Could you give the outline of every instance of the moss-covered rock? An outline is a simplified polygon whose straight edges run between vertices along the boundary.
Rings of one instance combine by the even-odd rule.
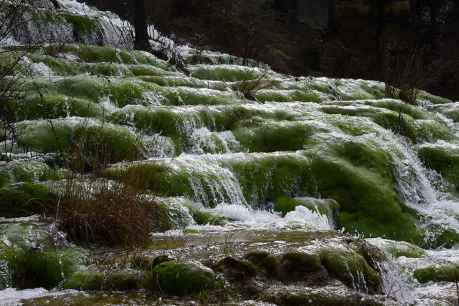
[[[256,127],[242,127],[235,130],[234,134],[237,140],[241,143],[242,147],[246,149],[250,152],[265,152],[288,151],[302,150],[312,133],[312,128],[309,126],[298,122],[284,123],[275,123],[264,120],[261,122],[253,122]]]
[[[9,270],[14,287],[23,289],[43,287],[47,289],[51,289],[55,287],[71,275],[78,269],[82,259],[82,254],[78,252],[74,252],[70,250],[45,251],[30,249],[8,248],[0,254],[0,258],[8,263]]]
[[[193,207],[188,207],[191,214],[195,222],[199,225],[224,225],[230,221],[226,218],[213,212]]]
[[[419,147],[419,155],[428,168],[438,171],[452,186],[455,191],[459,194],[459,147],[449,145],[445,142],[444,145],[438,144],[431,144],[433,145],[425,144]]]
[[[95,271],[80,271],[72,274],[70,278],[66,280],[63,286],[65,289],[86,290],[92,291],[95,290],[99,290],[103,289],[104,283],[104,277],[105,279],[104,273]]]
[[[77,98],[60,95],[54,95],[49,94],[40,96],[38,95],[27,98],[18,106],[18,119],[23,120],[46,119],[51,119],[69,116],[88,117],[94,117],[96,118],[102,116],[103,112],[102,107],[92,102],[82,98]]]
[[[313,282],[318,283],[316,282],[324,281],[327,277],[327,272],[322,265],[320,256],[317,254],[309,254],[301,252],[291,252],[282,255],[279,260],[278,274],[278,278],[285,282],[306,281]]]
[[[18,127],[18,143],[21,147],[38,152],[47,153],[59,153],[64,157],[70,156],[77,159],[82,165],[92,167],[96,164],[100,164],[141,159],[142,153],[142,146],[135,134],[130,131],[126,128],[110,124],[104,124],[96,121],[77,118],[36,121],[24,121]]]
[[[348,286],[356,290],[373,293],[379,293],[382,289],[382,282],[379,275],[367,262],[364,257],[357,253],[349,250],[337,249],[325,249],[320,251],[321,264],[324,266],[330,275],[340,280]]]
[[[146,287],[151,290],[159,290],[168,294],[181,296],[186,295],[197,294],[207,290],[217,288],[217,281],[213,272],[208,268],[203,267],[202,265],[193,262],[185,263],[179,263],[175,261],[169,261],[157,265],[146,277]]]
[[[418,269],[414,271],[414,276],[420,283],[435,282],[459,282],[459,266],[455,264],[443,264],[441,265],[436,265]]]
[[[321,196],[336,200],[340,205],[339,224],[351,232],[359,232],[371,237],[380,236],[398,240],[403,240],[419,244],[422,240],[422,233],[417,229],[414,218],[398,196],[395,189],[395,181],[391,166],[391,158],[386,152],[361,143],[340,143],[336,149],[334,156],[328,156],[324,153],[319,156],[314,156],[311,167]]]
[[[246,67],[242,66],[220,65],[212,66],[214,65],[197,65],[191,68],[192,76],[199,79],[208,80],[215,80],[235,82],[236,81],[252,80],[262,75],[263,72],[255,68]]]
[[[240,281],[244,282],[256,276],[256,269],[252,263],[248,261],[238,260],[234,258],[230,257],[226,257],[214,265],[213,270],[219,272],[223,273],[226,277],[235,281]]]
[[[15,217],[23,217],[43,213],[49,205],[53,205],[56,199],[55,195],[51,193],[45,185],[30,183],[24,183],[22,184],[0,188],[0,217],[6,217],[10,218]]]
[[[124,291],[135,290],[140,289],[142,282],[142,276],[139,272],[133,271],[114,271],[105,276],[104,289],[111,290],[120,291]]]
[[[426,247],[431,248],[451,248],[459,244],[459,233],[452,229],[445,228],[439,227],[434,226],[431,230],[432,230],[432,233],[436,233],[426,241]]]
[[[279,263],[278,258],[268,252],[264,251],[254,251],[256,252],[251,252],[245,255],[244,258],[249,261],[262,273],[269,277],[273,278],[277,277],[279,269]]]

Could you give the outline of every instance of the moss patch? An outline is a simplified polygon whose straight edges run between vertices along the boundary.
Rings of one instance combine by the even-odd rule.
[[[217,288],[217,282],[214,273],[209,269],[205,268],[193,263],[179,263],[175,261],[169,261],[160,264],[155,267],[147,277],[146,282],[148,288],[155,290],[160,290],[168,294],[181,296],[193,294],[197,294],[207,290]]]
[[[0,189],[0,216],[9,218],[16,217],[23,217],[35,214],[40,214],[44,212],[45,208],[55,202],[55,196],[49,192],[47,186],[31,183],[25,183],[18,186],[4,187]]]
[[[452,186],[455,191],[459,194],[459,149],[447,146],[424,145],[420,147],[418,153],[420,157],[428,168],[438,171]]]
[[[431,282],[429,281],[436,282],[443,282],[441,281],[450,282],[455,282],[459,281],[459,266],[454,264],[447,264],[441,265],[431,266],[415,270],[414,276],[419,282],[424,283]]]
[[[367,290],[372,293],[376,293],[381,292],[382,281],[377,272],[372,268],[369,265],[363,257],[355,252],[338,249],[325,249],[320,252],[321,263],[327,270],[330,274],[340,280],[348,286],[354,289],[366,291]]]
[[[42,288],[51,289],[55,287],[74,272],[77,267],[75,259],[71,253],[67,252],[48,251],[15,249],[11,248],[2,253],[0,257],[8,263],[14,286],[23,289],[44,287]]]

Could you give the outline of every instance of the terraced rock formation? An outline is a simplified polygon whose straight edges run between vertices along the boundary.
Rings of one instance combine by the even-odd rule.
[[[43,3],[43,8],[33,12],[35,17],[9,39],[1,60],[21,59],[14,73],[20,78],[20,97],[15,103],[17,120],[14,135],[5,132],[1,140],[0,205],[0,287],[131,291],[127,294],[81,296],[66,290],[51,298],[51,303],[120,303],[131,298],[139,304],[156,302],[143,295],[142,287],[173,303],[188,305],[190,299],[222,305],[344,305],[454,305],[453,272],[459,260],[455,251],[441,248],[455,246],[459,240],[458,203],[459,180],[458,103],[420,91],[415,106],[386,96],[384,84],[375,81],[297,77],[279,74],[264,65],[219,53],[178,46],[191,75],[186,76],[171,65],[148,53],[129,49],[133,45],[125,31],[131,27],[112,14],[104,13],[72,1],[61,1],[59,10]],[[89,201],[100,182],[123,182],[154,202],[155,216],[150,231],[168,231],[154,234],[148,247],[134,255],[113,249],[108,256],[70,244],[60,231],[59,221],[29,216],[42,213],[45,206],[60,200],[70,178],[79,191],[77,196]],[[20,273],[45,273],[51,280],[47,284],[24,280]],[[10,288],[0,292],[11,301],[19,293]],[[434,264],[447,262],[448,268],[428,268]],[[58,293],[35,291],[31,297]],[[49,296],[31,303],[50,303]],[[32,48],[22,44],[31,41],[38,45]],[[169,40],[154,33],[163,44]],[[21,291],[18,296],[27,297],[28,291]],[[28,266],[31,257],[38,260]]]

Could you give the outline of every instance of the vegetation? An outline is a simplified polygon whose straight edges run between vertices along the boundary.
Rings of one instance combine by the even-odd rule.
[[[121,246],[128,247],[143,246],[149,241],[150,233],[153,229],[153,212],[156,203],[150,203],[146,200],[142,200],[139,194],[126,186],[117,183],[100,180],[88,182],[73,180],[68,182],[63,196],[57,204],[55,213],[58,219],[59,228],[66,232],[70,240],[84,245],[93,244],[109,246]],[[88,187],[84,186],[89,183]]]
[[[174,261],[168,261],[158,265],[147,275],[146,282],[149,289],[162,291],[168,294],[181,296],[193,294],[197,294],[206,290],[213,289],[218,285],[214,274],[210,269],[201,267],[195,263],[178,263]]]
[[[44,287],[42,288],[51,289],[57,287],[63,280],[71,275],[77,268],[78,262],[76,259],[80,254],[76,255],[71,253],[71,251],[55,251],[47,250],[45,251],[29,249],[26,250],[22,249],[10,248],[0,254],[0,258],[8,263],[10,273],[10,277],[14,286],[23,289]]]

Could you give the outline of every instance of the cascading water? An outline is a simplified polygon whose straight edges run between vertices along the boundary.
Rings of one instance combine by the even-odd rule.
[[[351,245],[356,237],[344,236],[338,226],[347,221],[347,230],[361,222],[366,235],[373,237],[373,230],[392,238],[394,227],[405,226],[391,220],[392,213],[401,218],[401,202],[417,213],[405,219],[433,241],[446,230],[459,232],[459,202],[449,190],[440,174],[426,168],[417,153],[424,147],[458,151],[459,126],[437,112],[446,113],[457,107],[457,103],[440,103],[436,105],[408,106],[397,100],[384,98],[384,85],[378,82],[359,80],[333,80],[325,78],[295,78],[279,74],[254,61],[247,61],[219,52],[196,50],[188,46],[179,46],[150,26],[150,32],[156,48],[174,50],[189,64],[191,76],[185,76],[166,63],[144,52],[125,53],[119,49],[74,45],[58,54],[29,54],[19,62],[30,73],[26,76],[45,84],[39,107],[15,124],[21,144],[47,158],[55,153],[49,141],[57,133],[72,145],[72,133],[97,126],[104,133],[101,137],[115,147],[116,164],[106,171],[118,170],[117,175],[128,169],[139,167],[141,176],[151,174],[153,183],[145,188],[145,195],[165,206],[174,230],[163,235],[182,237],[188,233],[221,236],[242,233],[241,245],[254,252],[253,247],[268,246],[264,249],[275,255],[293,250],[312,254],[336,249],[353,259],[342,261],[345,271],[340,290],[344,288],[367,295],[373,290],[367,267],[360,264],[370,259],[357,256]],[[434,265],[459,264],[459,252],[455,249],[424,250],[404,242],[371,237],[367,242],[385,251],[385,260],[368,262],[379,269],[388,306],[394,299],[398,305],[451,305],[453,283],[447,282],[422,284],[413,276],[417,270]],[[16,45],[30,41],[54,40],[59,36],[65,42],[75,42],[75,35],[80,36],[78,42],[132,49],[132,26],[110,12],[101,12],[84,4],[69,0],[59,0],[58,24],[44,23],[43,27],[35,27],[36,19],[5,42]],[[46,178],[47,164],[41,161],[33,170],[9,170],[8,180],[18,187],[31,171],[36,181]],[[81,17],[95,28],[86,35],[81,35],[64,13]],[[405,116],[411,134],[399,137],[396,125]],[[242,91],[252,82],[262,89],[252,92],[254,101],[246,100]],[[135,161],[128,149],[135,149],[145,160]],[[9,289],[2,294],[13,301],[17,292]],[[23,296],[48,294],[44,291],[22,292]],[[50,103],[52,111],[40,112],[43,103]],[[224,221],[215,225],[207,220],[216,216]],[[181,257],[207,247],[192,247]],[[9,151],[7,156],[19,159],[22,155]],[[5,270],[0,259],[0,285]],[[425,93],[425,101],[439,99]],[[35,106],[33,97],[27,101],[27,107]],[[317,259],[320,264],[326,262],[322,253]],[[166,256],[175,252],[172,248],[165,250]],[[244,238],[248,233],[261,237]],[[417,137],[425,132],[427,140]],[[293,235],[292,241],[281,237]]]

